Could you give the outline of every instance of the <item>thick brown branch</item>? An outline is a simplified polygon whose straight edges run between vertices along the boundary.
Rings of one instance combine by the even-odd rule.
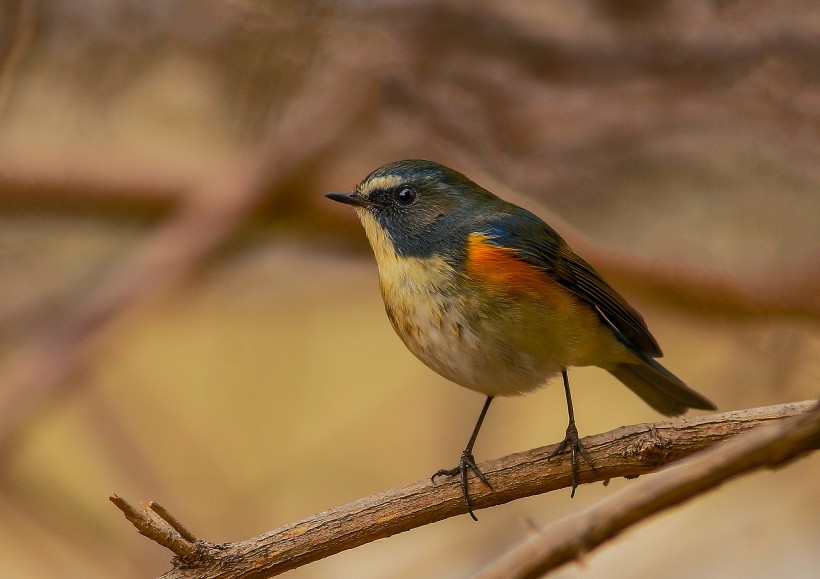
[[[457,480],[440,480],[435,483],[424,480],[327,511],[238,543],[214,545],[199,541],[197,551],[164,575],[164,579],[185,579],[204,576],[226,579],[230,578],[269,577],[345,550],[427,524],[465,513],[464,501]],[[597,467],[594,471],[582,462],[580,477],[582,483],[642,475],[748,430],[809,411],[817,402],[809,401],[775,406],[716,414],[659,423],[628,426],[583,439]],[[482,509],[528,496],[568,487],[571,481],[569,460],[563,455],[551,461],[547,458],[553,447],[542,447],[484,463],[480,467],[493,486],[492,492],[482,485],[470,484],[474,509]]]
[[[477,579],[519,579],[539,577],[567,562],[577,559],[637,523],[747,472],[763,467],[775,467],[820,445],[820,404],[813,409],[795,417],[756,430],[707,450],[682,462],[674,468],[624,489],[581,513],[568,517],[537,532],[477,575]]]

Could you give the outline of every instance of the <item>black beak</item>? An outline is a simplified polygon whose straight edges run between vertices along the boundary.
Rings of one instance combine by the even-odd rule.
[[[324,196],[330,199],[345,204],[362,207],[366,205],[366,200],[356,193],[329,193]]]

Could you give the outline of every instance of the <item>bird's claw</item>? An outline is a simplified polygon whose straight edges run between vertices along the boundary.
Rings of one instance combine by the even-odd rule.
[[[580,454],[593,470],[595,469],[591,456],[581,442],[574,422],[570,422],[567,428],[565,437],[561,442],[549,455],[548,460],[561,453],[569,446],[571,457],[571,498],[574,497],[575,492],[578,485],[578,455]]]
[[[462,452],[459,464],[455,468],[449,469],[441,469],[432,475],[431,481],[435,482],[436,477],[443,476],[452,476],[459,475],[464,498],[468,512],[472,519],[476,521],[478,520],[472,509],[472,505],[468,490],[468,471],[472,470],[481,481],[491,490],[493,490],[491,485],[476,464],[472,453],[466,451]]]

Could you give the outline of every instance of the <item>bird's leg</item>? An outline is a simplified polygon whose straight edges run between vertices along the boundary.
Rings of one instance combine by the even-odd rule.
[[[572,484],[571,497],[574,497],[578,482],[578,455],[580,454],[593,469],[595,468],[590,455],[581,442],[576,428],[567,370],[563,369],[562,374],[568,410],[569,421],[564,440],[551,452],[548,458],[551,458],[564,451],[569,446],[571,454]]]
[[[473,514],[472,506],[468,490],[468,482],[467,475],[469,470],[472,470],[483,483],[492,491],[492,487],[475,463],[472,450],[483,421],[493,398],[492,396],[488,396],[485,402],[474,429],[470,438],[465,448],[461,454],[460,462],[455,468],[449,469],[441,469],[432,475],[431,481],[435,481],[435,478],[439,476],[452,476],[459,475],[462,489],[468,513],[477,522],[477,517]]]

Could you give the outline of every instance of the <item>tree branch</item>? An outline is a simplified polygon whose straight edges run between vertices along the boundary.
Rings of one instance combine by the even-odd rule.
[[[519,579],[539,577],[569,561],[577,559],[635,524],[711,489],[735,477],[762,467],[776,467],[812,449],[816,449],[820,443],[820,405],[815,404],[814,408],[792,418],[758,429],[709,449],[680,463],[676,467],[624,489],[583,512],[568,517],[538,531],[478,574],[475,579]]]
[[[223,579],[269,577],[354,547],[466,512],[458,480],[452,479],[434,483],[424,480],[363,499],[307,518],[241,542],[217,545],[185,538],[162,516],[163,523],[145,510],[138,512],[118,497],[112,499],[141,532],[175,552],[174,568],[164,575],[163,579],[187,579],[204,576]],[[780,424],[788,417],[806,413],[816,406],[816,400],[715,414],[664,422],[627,426],[583,439],[596,465],[595,471],[582,462],[579,475],[582,484],[619,477],[635,477],[759,426],[772,423]],[[553,445],[511,455],[484,463],[480,467],[493,486],[492,492],[482,485],[470,484],[474,510],[486,508],[521,498],[568,487],[571,483],[571,472],[567,454],[550,461],[548,457]],[[158,534],[148,528],[159,523],[164,531]],[[187,540],[188,548],[180,549],[177,539]],[[820,439],[814,437],[811,448],[820,447]],[[773,463],[758,460],[753,468]],[[175,540],[169,543],[166,534],[171,534]],[[710,487],[704,484],[697,493]]]

